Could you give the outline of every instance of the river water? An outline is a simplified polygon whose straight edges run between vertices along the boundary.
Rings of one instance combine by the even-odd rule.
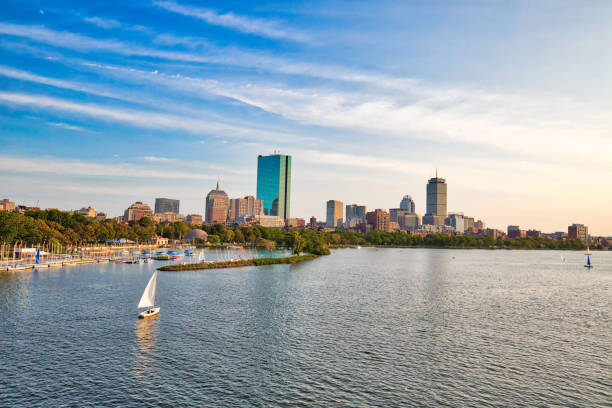
[[[159,263],[139,265],[97,264],[47,270],[0,273],[0,405],[17,407],[96,406],[140,407],[145,406],[427,406],[431,407],[610,406],[612,399],[612,252],[595,252],[592,258],[595,268],[586,269],[582,252],[407,249],[362,249],[337,249],[329,256],[299,264],[187,272],[159,272],[157,299],[162,311],[157,318],[138,320],[136,305],[149,278]]]

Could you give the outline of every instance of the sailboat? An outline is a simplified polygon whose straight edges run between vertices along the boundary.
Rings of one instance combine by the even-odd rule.
[[[143,293],[137,308],[148,308],[137,316],[140,318],[144,318],[151,317],[158,315],[160,311],[160,307],[154,307],[155,302],[156,286],[157,271],[155,271],[148,283]]]
[[[590,259],[591,252],[590,254],[589,246],[587,246],[587,250],[585,254],[587,257],[587,262],[584,266],[588,268],[590,268],[592,267]]]

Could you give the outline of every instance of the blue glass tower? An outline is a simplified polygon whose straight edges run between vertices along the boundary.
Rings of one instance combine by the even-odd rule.
[[[290,215],[290,200],[291,178],[291,156],[286,155],[274,154],[275,155],[264,156],[258,155],[257,180],[257,199],[263,200],[264,215],[278,216],[287,219]]]

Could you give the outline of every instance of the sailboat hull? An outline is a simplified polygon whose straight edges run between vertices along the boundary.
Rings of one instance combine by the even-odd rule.
[[[144,311],[139,314],[138,317],[138,318],[142,318],[142,319],[156,316],[158,315],[160,311],[160,307],[155,307],[157,308],[152,308]]]

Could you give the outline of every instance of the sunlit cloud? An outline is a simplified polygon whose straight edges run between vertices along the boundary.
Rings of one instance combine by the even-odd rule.
[[[158,7],[168,11],[195,18],[209,24],[231,29],[247,34],[252,34],[273,39],[281,39],[302,42],[307,41],[307,37],[303,34],[293,30],[281,28],[279,23],[275,21],[237,15],[231,12],[225,13],[219,13],[213,10],[184,5],[171,1],[158,0],[152,3]]]
[[[107,19],[94,16],[90,17],[85,17],[83,20],[89,23],[97,26],[104,29],[117,28],[121,26],[120,22],[114,19]]]

